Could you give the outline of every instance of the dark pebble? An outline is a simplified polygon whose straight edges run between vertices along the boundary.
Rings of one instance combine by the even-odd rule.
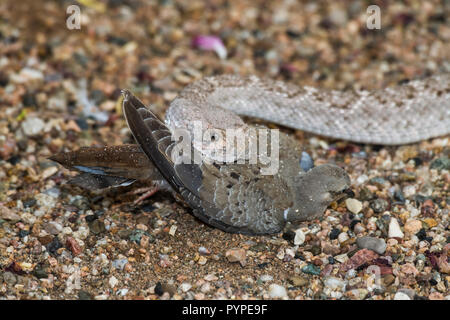
[[[78,299],[81,300],[91,300],[93,299],[92,295],[89,292],[82,290],[81,289],[78,293]]]
[[[28,235],[29,233],[29,231],[24,230],[20,230],[18,234],[20,238],[22,238]]]
[[[405,202],[405,198],[401,190],[396,190],[394,193],[394,199],[401,203],[404,203]]]
[[[295,237],[295,233],[291,230],[284,232],[282,236],[283,239],[290,242],[293,242]]]
[[[329,236],[330,239],[333,240],[337,239],[339,234],[341,233],[340,230],[341,229],[333,228],[330,233]]]
[[[425,240],[425,239],[427,236],[426,232],[424,228],[420,229],[416,234],[417,238],[421,241]]]
[[[359,199],[363,201],[367,201],[371,200],[375,197],[373,193],[368,189],[365,186],[364,189],[363,187],[359,193]]]
[[[56,251],[62,247],[64,247],[63,246],[59,240],[58,237],[54,237],[52,242],[51,242],[46,246],[48,253],[49,251],[52,255],[56,255]]]
[[[41,265],[37,265],[33,271],[33,275],[37,278],[40,279],[49,277],[48,276],[47,271],[45,267]]]
[[[335,260],[333,256],[329,256],[328,259],[329,263],[331,264],[335,264],[336,261]]]
[[[103,222],[97,219],[88,224],[90,229],[90,230],[93,234],[97,235],[106,231],[105,226]]]
[[[36,203],[37,201],[34,199],[28,199],[24,201],[23,204],[25,208],[33,207]]]
[[[430,165],[430,169],[444,170],[450,170],[450,159],[448,158],[440,158],[433,160]]]
[[[99,218],[95,215],[89,215],[85,217],[86,222],[90,223]]]
[[[164,293],[161,282],[158,282],[155,287],[154,289],[155,295],[156,293],[159,297],[160,296]]]

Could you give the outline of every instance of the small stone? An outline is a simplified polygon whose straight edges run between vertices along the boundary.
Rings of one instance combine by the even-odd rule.
[[[304,233],[301,229],[297,229],[295,232],[294,243],[294,245],[302,245],[304,242],[306,237]]]
[[[387,274],[382,276],[383,282],[386,287],[390,286],[395,280],[395,276],[391,274]]]
[[[89,228],[92,233],[96,235],[97,235],[106,231],[105,226],[103,222],[97,219],[89,223]]]
[[[271,281],[273,280],[273,276],[269,275],[263,275],[258,279],[263,282]]]
[[[199,247],[198,251],[200,255],[209,255],[211,254],[210,250],[209,250],[206,248],[202,246],[203,247]]]
[[[386,243],[384,239],[380,239],[380,238],[365,236],[367,237],[363,237],[357,238],[356,242],[359,248],[364,248],[372,250],[379,254],[383,254],[386,250]]]
[[[342,264],[341,264],[340,268],[340,272],[347,272],[348,270],[355,269],[362,265],[366,263],[369,263],[375,259],[379,257],[379,255],[373,251],[371,250],[366,249],[362,249],[358,251],[349,259]]]
[[[331,289],[332,290],[337,290],[344,291],[346,286],[346,281],[343,280],[335,277],[327,277],[325,281],[324,282],[325,286]]]
[[[404,226],[404,231],[408,234],[415,234],[422,228],[422,224],[421,221],[412,219],[406,222]]]
[[[349,234],[348,236],[347,232],[343,232],[339,234],[338,239],[339,242],[342,243],[348,240],[349,238]]]
[[[66,246],[72,253],[75,256],[79,255],[82,251],[81,247],[75,239],[71,237],[67,237],[66,242]]]
[[[61,224],[60,224],[55,221],[51,221],[44,226],[44,230],[48,232],[48,233],[53,235],[57,235],[61,232],[63,228]]]
[[[358,214],[362,209],[362,202],[359,201],[359,200],[351,198],[350,198],[345,201],[347,209],[351,212],[355,214]]]
[[[198,261],[198,264],[203,265],[205,265],[207,262],[208,261],[206,257],[202,256],[201,255]]]
[[[269,296],[272,298],[280,298],[287,297],[287,293],[286,289],[282,286],[277,284],[271,284],[269,287]]]
[[[439,171],[442,170],[449,170],[450,172],[450,159],[448,158],[439,158],[434,160],[433,160],[430,165],[430,169],[435,169]]]
[[[379,198],[370,202],[370,206],[373,210],[376,213],[380,213],[386,211],[386,210],[389,205],[389,204],[385,199]]]
[[[231,262],[238,262],[242,265],[240,266],[245,266],[246,262],[246,252],[244,249],[240,249],[236,248],[237,249],[231,249],[227,251],[225,255],[228,261]]]
[[[81,300],[92,300],[93,298],[93,297],[89,292],[82,290],[81,289],[78,293],[78,299]]]
[[[113,288],[117,285],[119,281],[116,277],[112,276],[110,277],[108,282],[111,288]]]
[[[329,237],[332,241],[333,240],[337,239],[341,231],[340,230],[340,229],[339,229],[336,228],[332,229],[329,235]]]
[[[389,238],[403,238],[404,236],[403,232],[402,232],[399,224],[397,220],[397,219],[392,217],[389,224],[389,229],[388,234]]]
[[[171,236],[174,236],[176,232],[177,228],[177,227],[176,225],[172,225],[170,228],[169,233]]]
[[[3,273],[3,278],[4,282],[10,285],[10,286],[14,286],[17,282],[17,277],[11,272],[8,271]]]
[[[308,284],[309,282],[310,281],[306,278],[298,276],[294,276],[290,278],[289,277],[289,281],[293,286],[298,287],[302,287]]]
[[[435,219],[431,218],[427,218],[422,221],[424,222],[429,226],[427,227],[432,228],[438,225],[438,223]]]
[[[186,282],[182,283],[179,287],[179,289],[183,292],[188,292],[192,287],[193,286],[189,283]]]
[[[403,188],[403,193],[406,198],[412,197],[412,196],[416,194],[417,191],[415,186],[413,185],[408,185]]]
[[[2,205],[0,205],[0,219],[5,219],[3,220],[11,221],[15,222],[20,220],[21,219],[19,215],[15,213],[10,209]]]
[[[394,300],[411,300],[411,298],[405,293],[401,292],[397,292],[394,297]]]
[[[21,126],[23,131],[26,136],[35,136],[40,134],[43,130],[45,126],[45,122],[39,118],[35,117],[30,117],[23,121]]]
[[[308,264],[308,265],[304,267],[300,270],[303,270],[301,271],[307,274],[318,275],[320,274],[320,268],[312,264]]]

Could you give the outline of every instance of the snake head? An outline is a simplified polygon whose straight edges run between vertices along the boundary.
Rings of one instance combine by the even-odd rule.
[[[313,168],[307,172],[299,176],[294,187],[294,205],[287,213],[286,219],[292,222],[310,220],[320,217],[331,203],[347,196],[355,196],[350,188],[351,182],[350,178],[344,169],[332,164],[324,164]]]

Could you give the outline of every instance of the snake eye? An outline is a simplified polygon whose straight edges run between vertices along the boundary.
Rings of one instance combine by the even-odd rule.
[[[214,142],[216,140],[216,136],[213,134],[211,137],[211,141]]]

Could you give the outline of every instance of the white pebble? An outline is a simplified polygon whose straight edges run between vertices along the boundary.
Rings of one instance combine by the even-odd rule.
[[[362,204],[359,200],[351,198],[350,198],[345,201],[347,209],[351,212],[355,214],[358,214],[362,209]]]
[[[283,286],[275,284],[271,284],[269,287],[269,296],[272,298],[280,298],[285,297],[287,296],[287,292],[286,290]]]
[[[294,244],[295,245],[299,245],[303,244],[305,240],[305,236],[304,232],[300,229],[298,229],[295,231]]]
[[[119,282],[117,278],[113,276],[111,276],[109,280],[109,284],[111,288],[114,288],[118,283]]]
[[[402,292],[397,292],[394,297],[394,300],[411,300],[411,298],[406,294]]]
[[[180,288],[181,291],[185,292],[189,291],[192,287],[193,286],[189,283],[185,282],[181,284],[179,288]]]
[[[389,226],[388,236],[391,238],[403,238],[404,236],[403,232],[402,232],[399,224],[396,218],[391,218]]]
[[[263,282],[271,281],[273,280],[273,276],[269,275],[265,274],[267,275],[263,275],[258,279]]]
[[[44,121],[39,118],[33,117],[29,117],[23,122],[22,123],[22,129],[25,135],[28,136],[34,136],[40,134],[44,128],[45,124]]]
[[[348,234],[345,232],[343,232],[339,234],[338,236],[338,240],[341,244],[342,243],[348,240],[349,238]]]

